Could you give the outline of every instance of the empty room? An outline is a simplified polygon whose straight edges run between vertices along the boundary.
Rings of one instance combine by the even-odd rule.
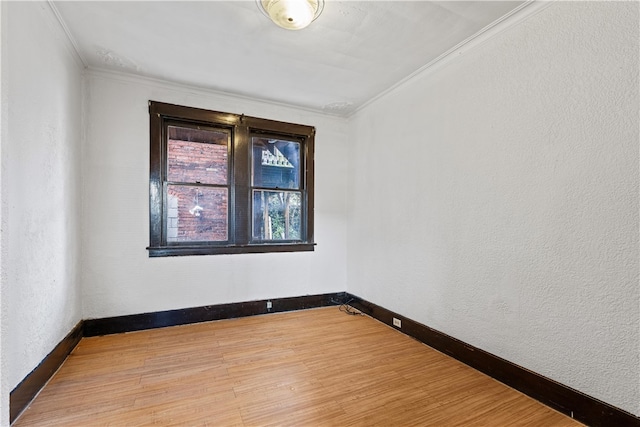
[[[389,426],[640,426],[640,3],[636,1],[355,1],[322,0],[148,1],[0,1],[1,62],[0,169],[0,426],[204,425]]]

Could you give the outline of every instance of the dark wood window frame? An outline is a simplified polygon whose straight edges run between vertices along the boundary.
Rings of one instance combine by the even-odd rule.
[[[234,114],[149,101],[150,127],[149,229],[150,243],[147,249],[150,257],[252,253],[314,251],[314,127]],[[167,242],[167,164],[168,126],[183,125],[189,127],[215,128],[227,130],[231,135],[228,160],[229,177],[228,212],[228,240],[224,242],[209,241],[187,242]],[[301,222],[301,237],[293,241],[273,240],[252,241],[252,230],[251,137],[262,135],[300,142],[300,163],[301,167],[300,188],[302,195]]]

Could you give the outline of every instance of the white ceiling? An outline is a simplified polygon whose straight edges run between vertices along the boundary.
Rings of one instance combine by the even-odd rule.
[[[237,1],[52,1],[78,48],[82,60],[91,68],[116,70],[265,100],[274,101],[345,116],[468,38],[520,6],[524,1],[337,1],[327,0],[322,15],[305,30],[292,31],[279,28],[262,14],[254,0]]]

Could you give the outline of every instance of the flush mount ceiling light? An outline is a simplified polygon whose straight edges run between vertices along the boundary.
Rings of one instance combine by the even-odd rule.
[[[283,28],[291,30],[297,30],[305,28],[321,14],[324,6],[324,0],[255,0],[262,12],[267,16],[277,25]]]

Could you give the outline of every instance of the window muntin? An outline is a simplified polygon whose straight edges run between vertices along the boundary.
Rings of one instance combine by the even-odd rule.
[[[313,233],[313,159],[315,131],[313,127],[155,102],[150,101],[150,243],[148,248],[150,256],[160,256],[268,252],[309,251],[314,250]]]

